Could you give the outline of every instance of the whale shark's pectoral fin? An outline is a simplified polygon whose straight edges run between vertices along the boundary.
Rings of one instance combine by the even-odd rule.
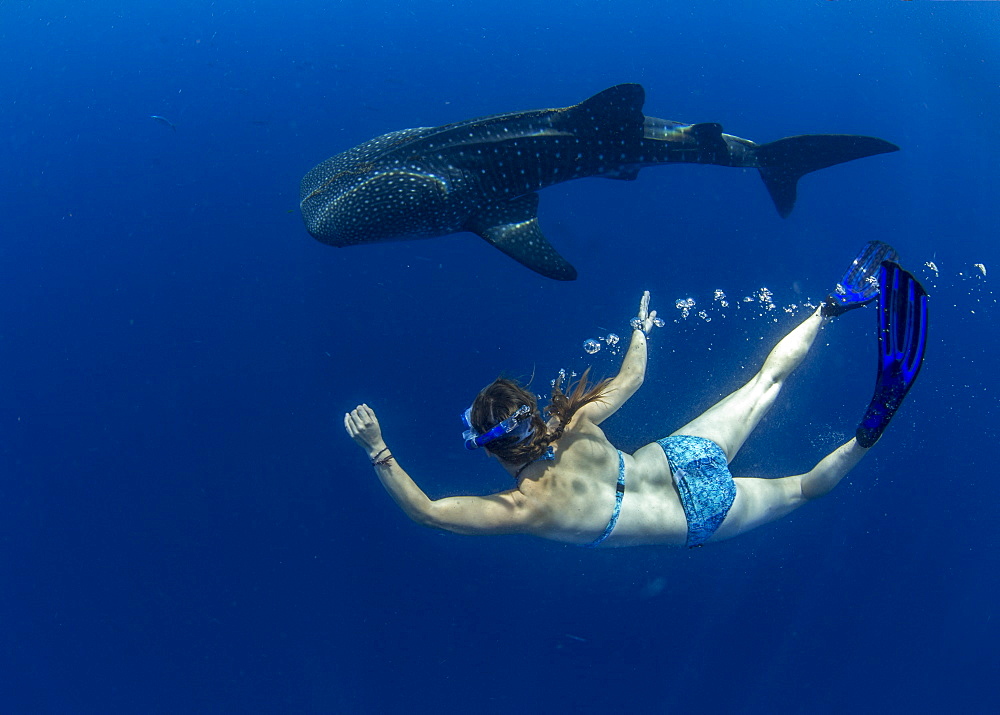
[[[537,212],[538,196],[535,192],[511,200],[489,206],[474,214],[466,224],[465,229],[475,233],[506,254],[523,265],[548,278],[567,281],[576,279],[577,273],[574,267],[555,250],[542,233],[538,225]]]

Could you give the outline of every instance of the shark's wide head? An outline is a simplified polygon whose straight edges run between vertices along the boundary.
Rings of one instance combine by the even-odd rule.
[[[309,233],[323,243],[339,247],[368,243],[433,237],[451,232],[448,223],[447,201],[450,191],[449,181],[446,177],[423,171],[398,159],[387,159],[386,154],[406,143],[406,136],[415,130],[405,130],[380,137],[322,162],[305,175],[300,186],[300,208]]]

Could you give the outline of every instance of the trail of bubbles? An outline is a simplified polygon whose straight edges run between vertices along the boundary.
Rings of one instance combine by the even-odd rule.
[[[782,315],[792,315],[804,310],[815,310],[826,296],[816,299],[809,298],[800,302],[781,302],[766,285],[732,301],[723,289],[714,289],[712,297],[699,306],[698,299],[689,295],[673,301],[676,312],[671,322],[678,325],[695,326],[718,319],[723,320],[738,317],[753,319],[766,319],[776,323]],[[955,300],[957,308],[964,297],[975,302],[969,305],[969,313],[976,314],[976,310],[994,306],[998,300],[986,282],[987,268],[984,263],[970,263],[942,275],[942,269],[932,260],[927,260],[915,272],[930,292],[941,292]],[[584,352],[592,355],[604,349],[611,355],[619,355],[625,346],[614,332],[582,341]],[[660,328],[666,323],[657,318],[657,324]]]

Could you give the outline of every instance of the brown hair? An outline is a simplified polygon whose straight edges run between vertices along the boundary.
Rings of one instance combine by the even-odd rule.
[[[605,379],[588,386],[589,367],[576,383],[568,385],[568,394],[561,389],[565,373],[561,372],[553,383],[550,402],[543,413],[538,409],[536,396],[517,381],[502,377],[498,378],[479,393],[473,403],[470,417],[473,428],[480,433],[485,432],[509,417],[522,405],[529,406],[532,434],[520,443],[514,435],[506,435],[489,443],[487,447],[490,451],[506,461],[517,464],[531,461],[543,455],[552,443],[561,437],[566,426],[578,410],[585,405],[602,399],[610,379]],[[548,418],[556,418],[556,423],[551,431],[546,423]]]

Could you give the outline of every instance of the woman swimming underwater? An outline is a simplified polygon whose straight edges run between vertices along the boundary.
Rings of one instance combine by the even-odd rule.
[[[500,377],[482,390],[466,413],[466,448],[483,448],[515,479],[515,488],[485,496],[456,496],[431,501],[397,462],[386,445],[375,412],[364,403],[345,415],[345,430],[368,455],[384,487],[409,517],[421,524],[462,534],[526,534],[587,547],[661,544],[692,547],[728,539],[786,515],[803,504],[831,491],[879,438],[918,374],[926,342],[927,297],[917,280],[898,265],[894,249],[874,240],[866,245],[830,298],[772,348],[760,371],[743,386],[673,433],[628,455],[613,447],[599,426],[636,392],[644,380],[647,358],[646,340],[657,314],[649,311],[649,292],[642,297],[629,348],[616,377],[588,385],[586,371],[578,383],[563,390],[561,377],[553,383],[550,403],[542,412],[533,393],[517,382]],[[878,299],[880,360],[875,393],[854,438],[835,449],[805,474],[770,479],[733,477],[727,466],[776,399],[786,379],[803,360],[823,325],[838,314],[874,301]]]

